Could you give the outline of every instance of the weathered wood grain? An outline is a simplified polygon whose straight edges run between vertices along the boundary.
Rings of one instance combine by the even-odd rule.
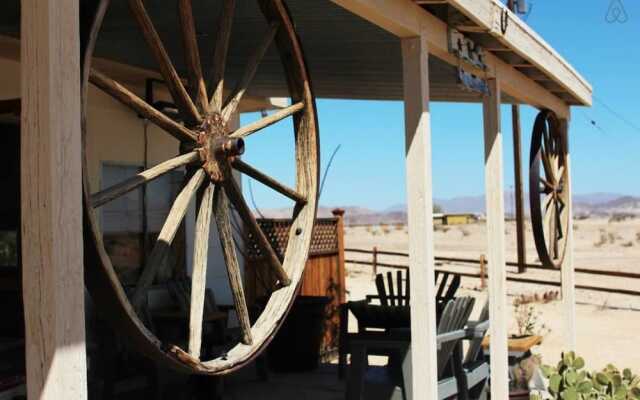
[[[491,346],[490,352],[492,365],[508,365],[508,358],[507,337],[508,327],[506,289],[505,238],[503,174],[503,154],[500,109],[501,103],[501,87],[497,79],[489,79],[488,83],[490,94],[485,96],[483,104],[484,120],[485,188],[487,218],[487,254],[489,261],[489,290]],[[491,368],[491,398],[509,398],[509,381],[507,368]]]
[[[156,61],[167,86],[172,95],[174,101],[190,125],[198,124],[201,120],[201,116],[187,92],[174,66],[150,17],[147,12],[142,0],[129,0],[129,7]]]
[[[190,201],[204,180],[205,176],[205,171],[199,168],[191,178],[176,199],[171,209],[143,271],[137,283],[135,291],[132,300],[134,307],[139,307],[142,303],[146,294],[146,289],[152,284],[157,272],[161,267],[170,249],[171,244],[186,213]]]
[[[250,165],[236,158],[232,163],[233,168],[247,175],[260,182],[281,194],[289,198],[297,203],[303,204],[307,202],[306,198],[301,194],[294,190],[282,184],[273,178],[256,169]]]
[[[224,78],[228,49],[232,27],[236,0],[224,0],[219,22],[216,42],[215,47],[211,81],[213,82],[214,88],[213,94],[210,101],[210,111],[219,113],[222,109],[223,103]]]
[[[228,179],[223,182],[226,194],[248,229],[255,239],[264,253],[269,264],[277,275],[282,286],[288,286],[291,282],[280,261],[261,228],[258,224],[252,212],[246,203],[238,186],[234,179]]]
[[[185,58],[188,74],[190,88],[193,94],[195,104],[199,111],[201,116],[208,112],[208,96],[202,69],[195,24],[193,13],[192,0],[178,0],[178,12],[181,24],[181,29]]]
[[[202,342],[203,317],[204,311],[209,243],[209,233],[210,231],[214,189],[213,185],[208,184],[202,194],[197,215],[194,242],[193,264],[190,308],[188,353],[195,358],[199,360]]]
[[[166,161],[140,173],[122,182],[96,193],[91,196],[91,202],[93,207],[99,207],[135,189],[152,181],[165,174],[178,168],[200,160],[199,152],[195,151],[174,158]]]
[[[276,123],[286,118],[299,112],[304,109],[304,102],[298,102],[298,103],[291,105],[261,119],[238,129],[231,133],[229,137],[244,138],[258,131]]]
[[[231,290],[233,297],[234,303],[242,334],[242,343],[246,345],[251,345],[253,341],[248,309],[242,282],[242,278],[231,229],[229,206],[224,191],[217,185],[214,198],[214,212],[219,238],[225,261]]]
[[[21,181],[22,293],[25,317],[25,349],[27,394],[29,399],[87,399],[87,375],[84,302],[82,196],[80,69],[79,4],[78,0],[23,0],[21,4],[21,96],[22,102],[20,168]],[[2,324],[16,324],[4,318]]]
[[[130,108],[173,136],[180,141],[196,141],[196,136],[192,131],[180,124],[174,121],[147,103],[125,87],[95,69],[91,71],[89,81],[126,106]]]

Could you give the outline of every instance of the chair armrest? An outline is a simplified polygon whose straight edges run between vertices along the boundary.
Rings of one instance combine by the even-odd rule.
[[[469,322],[466,330],[468,335],[467,339],[480,338],[484,337],[489,328],[490,320],[480,322],[476,321],[474,322]]]
[[[448,332],[437,335],[436,340],[437,345],[439,350],[443,344],[453,341],[456,341],[467,337],[467,333],[466,329],[459,330]]]

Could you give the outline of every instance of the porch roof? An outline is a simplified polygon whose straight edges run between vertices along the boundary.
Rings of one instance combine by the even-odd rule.
[[[456,28],[488,50],[486,72],[465,64],[465,69],[481,77],[501,75],[503,82],[503,102],[520,102],[553,109],[565,115],[568,105],[590,105],[592,89],[588,83],[555,51],[535,32],[497,0],[287,0],[305,51],[316,96],[328,98],[377,99],[401,100],[403,93],[402,66],[400,39],[427,30],[429,39],[431,99],[435,101],[479,102],[483,99],[479,94],[462,89],[458,84],[457,67],[460,63],[448,50],[447,28]],[[99,38],[96,54],[100,57],[145,69],[155,69],[155,63],[127,9],[126,2],[112,2]],[[231,81],[238,79],[249,53],[267,27],[254,2],[238,2],[228,66]],[[181,50],[180,27],[175,5],[168,6],[165,0],[146,0],[145,4],[180,73],[185,72]],[[276,51],[272,48],[261,64],[250,93],[262,97],[287,96],[286,87]],[[205,57],[213,48],[207,49],[206,43],[214,43],[215,27],[220,2],[193,0],[203,61],[207,72],[211,57]],[[9,0],[0,5],[0,35],[17,36],[19,31],[19,0]],[[507,19],[506,30],[499,23]]]

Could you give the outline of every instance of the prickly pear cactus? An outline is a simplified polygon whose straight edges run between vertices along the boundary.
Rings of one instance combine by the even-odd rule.
[[[574,352],[563,353],[557,367],[542,366],[542,372],[549,381],[549,393],[552,399],[569,400],[640,400],[640,376],[634,375],[629,369],[625,369],[621,372],[614,366],[610,364],[606,368],[599,372],[590,373],[584,370],[585,362],[581,357],[577,357]],[[535,394],[531,396],[531,400],[542,400],[541,395]]]

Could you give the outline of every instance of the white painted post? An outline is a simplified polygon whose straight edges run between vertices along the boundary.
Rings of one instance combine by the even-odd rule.
[[[568,178],[565,184],[565,189],[568,193],[568,231],[565,257],[562,264],[562,270],[561,274],[562,284],[562,297],[565,321],[564,326],[566,351],[576,351],[576,334],[577,330],[576,325],[575,292],[575,285],[573,227],[573,208],[572,197],[571,176],[569,144],[569,119],[560,119],[560,130],[566,144],[567,157],[566,160],[567,164],[565,168],[568,172]]]
[[[505,253],[504,194],[503,185],[503,161],[500,105],[501,101],[500,85],[498,79],[488,79],[490,93],[484,97],[483,105],[484,117],[485,173],[486,219],[488,246],[487,254],[488,258],[490,317],[491,392],[491,398],[500,399],[509,399],[507,322],[506,274]]]
[[[429,104],[429,89],[428,50],[426,36],[407,38],[402,40],[406,141],[406,169],[408,212],[409,247],[411,306],[412,356],[412,391],[414,399],[437,399],[437,363],[435,290],[434,285],[435,274],[434,255],[433,211],[431,164],[431,134]]]
[[[82,220],[82,199],[80,75],[79,0],[22,0],[21,13],[21,89],[22,97],[21,158],[22,245],[23,293],[25,311],[27,384],[28,399],[87,399],[84,303]]]

